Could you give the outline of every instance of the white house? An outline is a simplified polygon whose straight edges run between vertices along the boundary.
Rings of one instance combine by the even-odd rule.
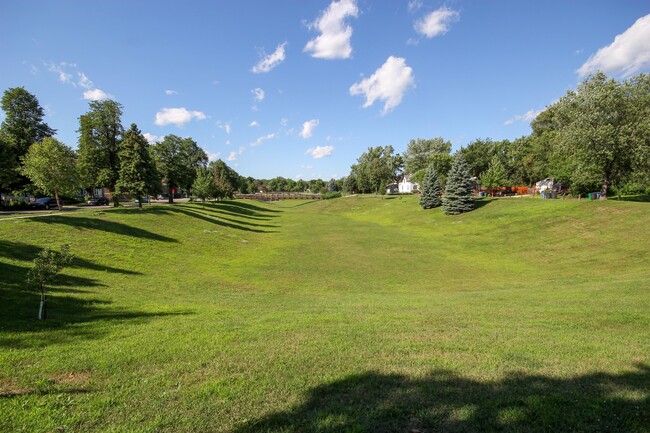
[[[411,193],[417,190],[420,190],[420,186],[418,183],[414,183],[410,181],[411,177],[410,173],[409,175],[405,175],[399,183],[398,186],[399,189],[399,193]]]

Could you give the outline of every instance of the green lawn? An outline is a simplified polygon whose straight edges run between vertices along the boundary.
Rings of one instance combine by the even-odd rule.
[[[199,432],[324,432],[587,431],[650,432],[650,203],[511,199],[484,201],[474,212],[454,217],[444,216],[441,210],[421,211],[415,197],[349,197],[326,201],[232,202],[151,206],[0,221],[0,431]],[[25,275],[39,248],[68,242],[77,257],[50,292],[47,321],[37,322],[38,294],[25,288]]]

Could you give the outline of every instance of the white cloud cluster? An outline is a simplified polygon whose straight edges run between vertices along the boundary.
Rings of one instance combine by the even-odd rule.
[[[449,30],[451,23],[459,19],[459,12],[445,7],[443,7],[428,14],[423,18],[415,22],[414,27],[417,32],[426,37],[430,38],[447,33]]]
[[[410,87],[414,87],[414,78],[411,67],[407,66],[405,58],[390,56],[385,63],[370,76],[357,83],[353,84],[349,90],[351,95],[355,95],[364,94],[366,101],[363,108],[371,107],[377,99],[385,102],[382,112],[383,116],[400,104],[405,93]]]
[[[86,76],[84,72],[78,71],[77,65],[73,63],[62,62],[58,64],[51,63],[46,65],[49,71],[57,74],[61,82],[70,84],[75,88],[80,87],[84,89],[83,96],[84,99],[94,101],[110,99],[114,97],[100,89],[94,87],[94,83]],[[72,80],[76,73],[77,80]]]
[[[340,0],[332,2],[326,10],[312,23],[308,25],[309,29],[317,29],[320,33],[317,37],[308,41],[303,50],[304,52],[308,52],[313,57],[327,59],[345,59],[350,57],[352,53],[352,48],[350,42],[352,34],[352,27],[345,22],[348,17],[357,17],[359,12],[355,0]]]
[[[226,159],[231,162],[236,161],[237,159],[244,151],[245,150],[243,146],[240,146],[238,150],[236,151],[231,151]]]
[[[621,34],[616,36],[611,44],[600,49],[585,62],[576,72],[582,77],[600,70],[604,72],[615,74],[620,74],[624,77],[628,77],[635,74],[641,70],[650,68],[650,14],[640,18],[629,28]]]
[[[278,45],[276,49],[272,54],[264,56],[251,70],[251,72],[256,73],[267,73],[269,72],[285,60],[285,47],[287,42]]]
[[[530,122],[534,120],[543,110],[532,110],[532,109],[521,115],[516,115],[510,119],[506,120],[503,125],[510,125],[514,123],[514,122],[521,121]]]
[[[319,120],[317,119],[313,119],[303,123],[303,127],[301,133],[300,131],[300,135],[303,139],[307,139],[311,137],[315,128],[319,125]]]
[[[251,147],[256,147],[261,145],[265,141],[275,138],[275,133],[271,133],[264,136],[257,138],[256,141],[250,144]]]
[[[309,148],[305,153],[311,155],[314,159],[318,159],[331,156],[334,150],[334,146],[318,146],[313,148]]]
[[[218,160],[221,155],[221,153],[219,152],[211,153],[213,152],[206,152],[208,157],[208,160],[211,162]]]
[[[183,107],[176,108],[164,108],[155,115],[155,124],[159,126],[164,126],[169,124],[173,124],[180,127],[194,119],[203,120],[208,117],[203,112],[197,111],[190,111]]]
[[[149,144],[153,144],[157,142],[159,142],[163,140],[163,138],[162,136],[158,136],[150,133],[143,133],[144,138],[148,141]]]

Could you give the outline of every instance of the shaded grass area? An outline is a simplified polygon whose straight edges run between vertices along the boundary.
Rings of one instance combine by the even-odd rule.
[[[352,197],[326,201],[264,203],[241,201],[120,209],[94,213],[0,222],[0,412],[1,431],[144,431],[267,432],[338,431],[648,431],[650,327],[650,214],[646,203],[531,200],[485,200],[478,210],[455,217],[445,217],[440,210],[421,211],[415,197]],[[37,322],[38,295],[23,285],[27,269],[39,248],[69,242],[77,259],[53,285],[47,322]]]

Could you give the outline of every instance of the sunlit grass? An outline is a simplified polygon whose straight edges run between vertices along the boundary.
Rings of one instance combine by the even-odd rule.
[[[647,430],[649,424],[650,354],[650,209],[647,203],[504,199],[484,202],[477,211],[448,218],[439,210],[421,211],[415,197],[351,197],[319,202],[288,201],[268,203],[239,201],[202,205],[188,204],[88,212],[0,222],[0,431],[215,431],[450,431]],[[58,246],[67,241],[78,258],[51,292],[47,322],[35,321],[39,297],[24,287],[25,274],[39,246]]]

